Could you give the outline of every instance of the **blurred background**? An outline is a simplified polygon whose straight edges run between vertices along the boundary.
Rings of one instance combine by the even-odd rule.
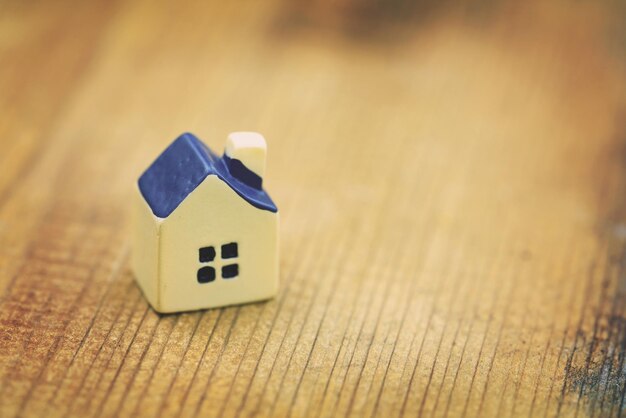
[[[626,3],[617,0],[493,1],[326,0],[203,2],[63,1],[0,1],[0,416],[358,416],[592,416],[620,416],[626,412],[626,274],[625,129],[626,115]],[[230,131],[259,130],[269,142],[266,187],[281,212],[281,290],[275,301],[161,317],[149,308],[129,272],[129,198],[142,171],[179,134],[189,130],[220,152]]]

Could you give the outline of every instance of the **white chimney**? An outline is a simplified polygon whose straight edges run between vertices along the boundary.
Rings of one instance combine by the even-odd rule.
[[[234,132],[228,135],[226,146],[225,153],[230,159],[239,160],[246,168],[263,179],[266,163],[266,153],[267,147],[265,139],[261,134],[254,132]]]

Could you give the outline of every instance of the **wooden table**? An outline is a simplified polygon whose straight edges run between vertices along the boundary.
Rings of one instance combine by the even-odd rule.
[[[621,2],[399,2],[200,2],[104,1],[2,2],[0,14],[0,416],[77,417],[137,416],[448,417],[578,417],[621,416],[625,410],[626,366],[626,175],[624,153],[626,137],[626,8]],[[267,187],[281,210],[281,283],[279,297],[269,302],[175,315],[157,315],[146,303],[129,270],[129,199],[138,175],[178,133],[191,131],[221,150],[228,131],[259,130],[269,141]]]

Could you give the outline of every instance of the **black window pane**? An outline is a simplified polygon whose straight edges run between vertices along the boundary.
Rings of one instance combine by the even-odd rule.
[[[204,247],[199,249],[199,261],[202,262],[210,262],[214,260],[215,258],[216,253],[214,247],[210,246],[208,247]]]
[[[222,259],[225,259],[234,258],[238,256],[238,247],[237,243],[234,242],[232,243],[225,244],[221,246],[221,255]]]
[[[224,279],[228,279],[236,277],[238,274],[238,264],[231,264],[222,267],[222,276]]]
[[[211,267],[203,267],[198,270],[197,277],[197,279],[199,283],[207,283],[211,282],[215,280],[215,269]]]

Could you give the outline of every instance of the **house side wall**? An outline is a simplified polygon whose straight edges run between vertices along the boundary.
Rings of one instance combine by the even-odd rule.
[[[158,265],[159,237],[160,219],[155,217],[145,200],[137,187],[132,198],[132,216],[133,218],[131,267],[137,282],[149,303],[157,310],[159,310],[158,289],[157,283],[159,278]]]
[[[278,214],[256,208],[236,194],[233,190],[216,176],[212,175],[206,178],[163,223],[161,233],[160,282],[161,306],[163,312],[200,309],[249,302],[266,299],[275,295],[278,287]],[[203,267],[212,267],[217,276],[211,283],[199,283],[197,278],[198,270]],[[238,245],[238,258],[221,259],[221,245],[234,242]],[[214,262],[203,263],[199,262],[199,248],[213,246],[216,254]],[[234,278],[226,279],[221,276],[221,266],[237,263],[240,273]]]

